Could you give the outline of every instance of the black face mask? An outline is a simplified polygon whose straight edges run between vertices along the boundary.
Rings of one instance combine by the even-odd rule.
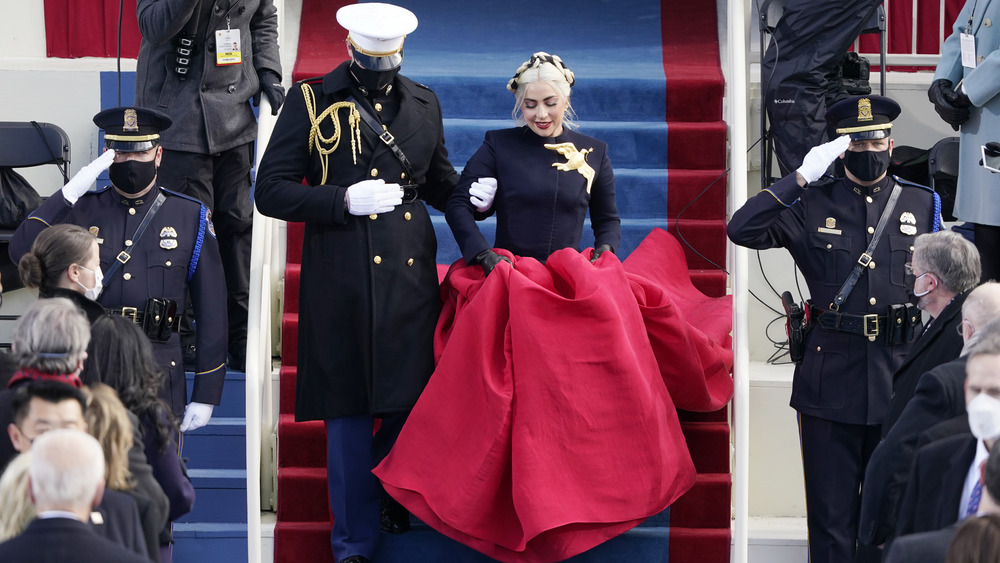
[[[115,187],[126,194],[136,194],[147,188],[152,182],[156,175],[157,171],[155,160],[145,161],[127,160],[123,162],[111,164],[108,171],[110,180]]]
[[[364,95],[374,95],[379,92],[383,91],[392,84],[399,71],[398,67],[394,69],[383,71],[376,71],[363,68],[356,63],[352,62],[350,70],[356,81],[361,88]]]
[[[850,171],[854,176],[863,181],[874,181],[887,171],[890,159],[889,153],[888,149],[883,151],[846,151],[846,154],[844,163],[846,170]]]

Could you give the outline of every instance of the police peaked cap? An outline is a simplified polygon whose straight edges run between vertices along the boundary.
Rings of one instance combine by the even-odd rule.
[[[854,140],[881,139],[889,136],[893,120],[900,114],[901,109],[898,103],[890,98],[876,95],[851,97],[837,102],[828,109],[826,116],[827,121],[836,127],[836,133],[841,135],[847,134]]]
[[[156,110],[139,107],[116,107],[99,112],[93,119],[94,123],[105,132],[105,144],[107,148],[122,152],[137,152],[149,150],[159,144],[160,132],[170,127],[172,121],[170,117]]]

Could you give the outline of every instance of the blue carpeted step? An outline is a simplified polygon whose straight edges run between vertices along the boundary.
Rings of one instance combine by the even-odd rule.
[[[192,523],[230,523],[247,521],[246,491],[246,470],[212,469],[188,469],[188,475],[196,489],[196,498],[193,510],[179,518],[177,522]]]
[[[578,132],[597,138],[609,145],[609,157],[614,168],[667,168],[667,155],[668,124],[661,122],[588,121],[578,121]],[[445,118],[444,123],[445,144],[449,152],[449,158],[455,166],[463,167],[483,142],[486,131],[514,127],[512,120],[461,119]]]
[[[246,563],[248,560],[247,527],[246,523],[180,523],[173,526],[173,561],[179,562]]]
[[[238,371],[227,370],[220,405],[217,405],[213,411],[213,417],[245,417],[245,384],[246,376],[244,372]],[[187,387],[189,394],[193,390],[194,384],[194,372],[186,372]]]
[[[218,417],[213,415],[208,424],[196,430],[187,432],[183,434],[182,456],[187,460],[188,469],[246,469],[246,419],[241,417]]]

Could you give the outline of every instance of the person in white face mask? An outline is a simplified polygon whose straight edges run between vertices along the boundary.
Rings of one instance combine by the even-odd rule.
[[[918,450],[910,475],[900,512],[897,535],[937,530],[977,513],[983,497],[983,491],[980,475],[981,467],[989,456],[989,450],[1000,436],[1000,322],[992,322],[978,331],[979,338],[967,354],[964,394],[970,433],[962,433],[935,441]]]
[[[39,298],[66,297],[82,309],[92,323],[107,313],[96,301],[103,288],[98,242],[95,236],[81,226],[70,224],[59,224],[44,230],[34,241],[30,251],[19,260],[19,272],[25,287],[38,288]]]

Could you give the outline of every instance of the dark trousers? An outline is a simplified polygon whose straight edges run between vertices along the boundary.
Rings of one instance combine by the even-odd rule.
[[[226,280],[230,355],[240,359],[245,358],[248,315],[250,258],[252,238],[253,207],[250,174],[254,151],[253,142],[216,154],[209,155],[179,151],[164,150],[158,177],[159,185],[198,199],[212,211],[212,219],[217,236]]]
[[[380,528],[379,519],[379,499],[384,493],[380,484],[371,471],[388,454],[409,413],[401,413],[381,419],[379,430],[373,433],[374,418],[370,415],[356,415],[325,420],[327,436],[327,462],[329,497],[333,523],[331,535],[331,546],[334,557],[338,561],[353,555],[360,555],[372,560],[377,545]]]
[[[862,545],[859,552],[857,546],[857,535],[860,507],[860,491],[867,464],[880,438],[881,425],[859,425],[840,423],[799,413],[799,426],[806,496],[810,563],[837,563],[879,561],[877,549]]]

